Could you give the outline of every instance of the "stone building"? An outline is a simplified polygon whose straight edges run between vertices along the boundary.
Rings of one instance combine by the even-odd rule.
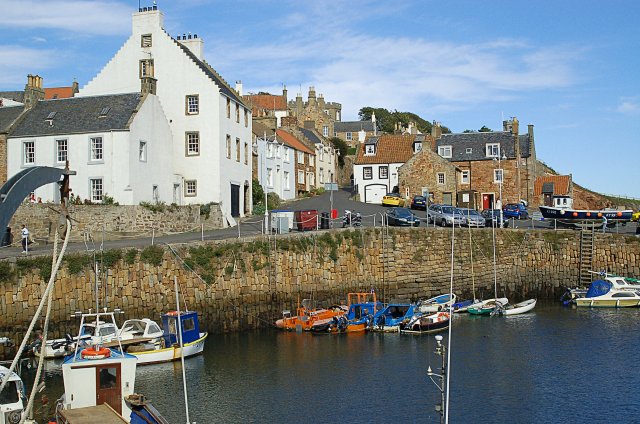
[[[363,142],[369,137],[377,135],[375,124],[375,114],[372,114],[372,121],[354,121],[334,122],[334,131],[333,136],[337,137],[345,141],[350,147],[354,147]]]
[[[301,126],[307,121],[312,121],[315,128],[322,136],[328,138],[334,134],[334,123],[341,120],[341,104],[333,102],[326,102],[322,94],[316,97],[316,92],[314,87],[309,87],[308,98],[305,103],[300,92],[295,100],[289,101],[288,106],[289,112],[289,116],[294,117]]]
[[[536,178],[534,184],[534,199],[533,204],[540,205],[571,208],[573,201],[573,184],[571,175],[544,175]]]
[[[266,117],[271,117],[276,118],[276,128],[282,127],[282,119],[288,115],[287,96],[287,91],[286,86],[283,89],[282,95],[275,95],[268,93],[263,93],[242,95],[243,98],[252,111],[252,116],[254,119]],[[236,91],[239,87],[238,83],[236,85]]]
[[[338,150],[334,148],[332,143],[325,138],[321,136],[313,126],[306,128],[297,127],[293,132],[308,146],[313,148],[315,152],[316,187],[324,187],[324,183],[336,182],[338,158]]]

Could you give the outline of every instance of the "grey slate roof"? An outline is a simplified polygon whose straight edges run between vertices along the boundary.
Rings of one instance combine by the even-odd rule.
[[[452,145],[452,156],[449,160],[453,162],[487,160],[493,159],[486,157],[486,144],[495,143],[500,144],[501,154],[505,154],[508,159],[515,159],[514,136],[509,132],[501,132],[481,132],[467,133],[443,134],[441,138],[436,141],[436,147]],[[521,157],[530,157],[530,152],[529,135],[519,135],[520,151]],[[473,149],[471,154],[466,153],[468,148]]]
[[[10,135],[10,137],[17,137],[38,136],[102,132],[127,129],[130,118],[136,111],[141,98],[141,93],[129,93],[112,95],[68,98],[62,99],[39,101],[35,107],[30,111]],[[51,125],[47,119],[51,112],[56,112]],[[110,108],[105,117],[99,117],[101,112],[106,107]]]
[[[0,92],[0,98],[4,98],[13,100],[14,101],[22,103],[24,99],[24,91],[6,91],[4,92]]]
[[[23,106],[12,106],[8,107],[0,107],[0,133],[6,132],[9,128],[15,121],[18,117],[23,112],[24,108]]]
[[[544,182],[542,186],[542,193],[548,193],[553,194],[554,192],[554,183],[552,182]]]
[[[374,130],[373,122],[369,121],[339,121],[334,123],[334,132],[358,132],[361,130],[368,132],[373,132]]]
[[[322,143],[322,141],[319,137],[314,131],[300,127],[298,129],[307,139],[315,144]]]

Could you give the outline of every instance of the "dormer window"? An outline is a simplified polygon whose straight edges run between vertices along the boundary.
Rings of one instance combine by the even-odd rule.
[[[446,158],[451,158],[452,156],[452,146],[448,145],[450,146],[439,146],[438,149],[438,153],[441,157]]]
[[[54,116],[55,118],[56,112],[50,112],[46,118],[44,119],[47,120],[53,120]]]
[[[496,143],[489,143],[491,144],[486,144],[486,157],[495,158],[501,157],[500,156],[500,144]]]
[[[100,111],[99,117],[102,118],[106,117],[110,110],[110,107],[107,106],[107,107],[102,108],[101,113]]]
[[[422,151],[423,147],[423,144],[421,142],[418,142],[414,143],[414,153],[418,153]]]
[[[473,149],[471,148],[466,148],[466,149],[465,153],[467,154],[471,154],[473,153]]]
[[[373,144],[366,144],[365,147],[365,156],[370,155],[375,155],[375,145]]]

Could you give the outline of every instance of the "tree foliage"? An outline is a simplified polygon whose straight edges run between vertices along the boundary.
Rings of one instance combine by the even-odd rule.
[[[432,125],[429,121],[411,112],[400,112],[396,110],[392,112],[384,108],[364,107],[359,110],[359,116],[360,120],[365,121],[371,120],[372,113],[375,113],[377,125],[380,130],[386,133],[393,133],[397,122],[402,123],[402,126],[407,127],[409,122],[414,122],[420,132],[430,134]],[[450,133],[451,131],[447,127],[442,126],[442,133]]]
[[[328,140],[332,143],[333,147],[339,151],[338,164],[341,168],[344,167],[344,157],[347,155],[349,146],[348,145],[345,141],[337,137],[332,137]]]
[[[263,188],[259,182],[257,178],[254,178],[252,184],[252,196],[253,204],[255,205],[257,204],[264,203],[264,192]]]
[[[478,131],[479,132],[491,132],[494,130],[492,130],[486,126],[483,125]]]

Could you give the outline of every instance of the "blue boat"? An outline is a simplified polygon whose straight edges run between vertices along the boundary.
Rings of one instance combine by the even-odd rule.
[[[376,300],[375,291],[370,293],[348,293],[348,299],[349,309],[345,315],[339,317],[335,317],[329,322],[313,326],[311,331],[317,333],[340,333],[363,332],[371,327],[372,321],[375,314],[383,309],[384,305]],[[355,298],[355,302],[351,301]]]
[[[453,312],[456,313],[467,312],[469,306],[470,306],[478,302],[477,300],[463,300],[465,301],[460,301],[453,304],[452,307]]]
[[[400,323],[408,321],[418,312],[416,306],[412,304],[392,303],[394,304],[388,304],[387,307],[378,312],[374,315],[371,328],[373,331],[390,332],[398,332],[400,328]]]

